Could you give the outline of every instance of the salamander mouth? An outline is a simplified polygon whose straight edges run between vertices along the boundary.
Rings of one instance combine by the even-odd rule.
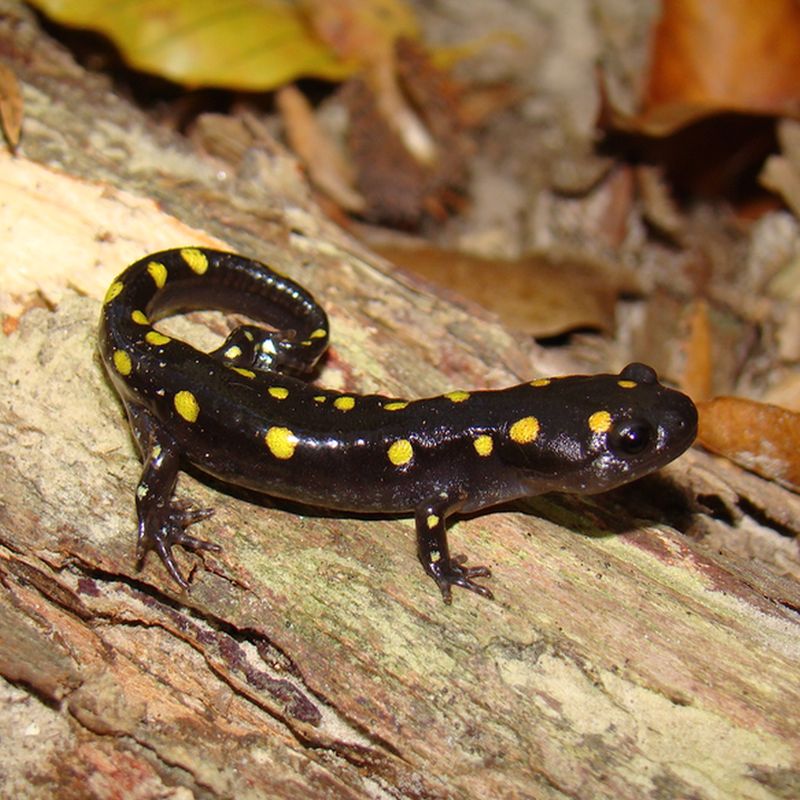
[[[685,401],[682,408],[665,415],[665,426],[669,432],[667,444],[665,449],[674,452],[673,458],[677,457],[691,446],[697,436],[698,424],[698,414],[696,406],[686,395],[680,395]]]

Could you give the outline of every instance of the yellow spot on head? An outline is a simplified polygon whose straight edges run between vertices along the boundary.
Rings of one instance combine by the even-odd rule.
[[[298,440],[295,434],[289,429],[285,427],[273,426],[268,429],[265,435],[265,442],[267,447],[276,458],[283,460],[289,460],[294,454]]]
[[[114,281],[110,286],[105,296],[104,301],[104,305],[110,302],[118,296],[122,292],[124,288],[124,284],[120,281]]]
[[[479,456],[486,457],[492,453],[493,447],[493,441],[490,435],[483,434],[476,437],[473,442],[474,447]]]
[[[207,270],[209,265],[206,255],[198,249],[194,248],[183,248],[180,252],[183,259],[193,272],[199,275],[204,274]]]
[[[611,429],[612,422],[612,418],[609,412],[605,410],[601,410],[592,414],[589,418],[588,423],[591,430],[595,433],[604,433]]]
[[[284,387],[269,387],[268,392],[273,398],[281,400],[285,399],[289,395],[289,390]]]
[[[322,403],[326,402],[327,398],[326,396],[322,395],[318,395],[313,397],[313,400],[318,403]]]
[[[301,346],[305,346],[307,347],[312,345],[313,343],[309,338],[308,340],[304,340],[300,342]]]
[[[463,402],[468,399],[470,395],[469,392],[463,391],[453,391],[442,395],[446,398],[454,403],[459,403]]]
[[[156,346],[165,345],[171,341],[170,337],[162,334],[154,330],[150,330],[144,337],[149,344]]]
[[[390,411],[400,410],[405,408],[409,405],[408,401],[393,401],[386,403],[383,407],[384,409]]]
[[[165,285],[168,275],[166,267],[159,262],[152,261],[147,264],[147,271],[153,280],[157,288],[160,289]]]
[[[186,390],[182,390],[177,392],[174,398],[174,405],[176,410],[181,417],[187,421],[192,423],[196,421],[199,415],[199,405],[194,395],[190,392]]]
[[[439,516],[434,514],[429,514],[426,519],[427,528],[432,529],[438,525],[439,521]]]
[[[255,373],[251,370],[243,368],[237,367],[231,367],[232,370],[238,373],[243,376],[251,379],[255,377]]]
[[[618,380],[618,386],[622,388],[627,389],[635,388],[638,384],[634,381],[628,380]]]
[[[242,349],[237,345],[233,345],[224,352],[224,356],[229,359],[235,359],[242,355]]]
[[[334,407],[341,411],[348,411],[355,407],[355,398],[348,396],[339,396],[333,403]]]
[[[328,333],[323,329],[320,328],[313,331],[309,336],[310,339],[324,338]]]
[[[533,442],[537,438],[540,427],[539,421],[534,416],[528,416],[520,419],[513,424],[509,431],[510,438],[518,444],[528,444]]]
[[[128,376],[132,370],[132,363],[129,354],[123,350],[115,350],[112,357],[114,365],[118,373],[124,376]]]
[[[146,315],[140,310],[134,310],[131,314],[131,319],[134,323],[142,325],[149,325],[149,321]]]
[[[412,459],[414,454],[412,444],[406,439],[398,439],[392,443],[388,449],[387,454],[390,462],[396,466],[403,466],[409,463]]]
[[[546,378],[533,379],[535,380],[530,381],[530,386],[538,388],[546,386],[550,384],[551,380],[552,379]]]

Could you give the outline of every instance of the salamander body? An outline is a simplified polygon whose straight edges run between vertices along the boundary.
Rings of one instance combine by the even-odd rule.
[[[449,514],[473,511],[517,498],[552,491],[596,493],[624,484],[664,466],[690,446],[696,433],[697,412],[690,398],[659,383],[652,368],[634,362],[615,374],[537,379],[498,391],[453,391],[440,396],[416,400],[330,391],[314,386],[307,379],[329,344],[327,315],[303,287],[257,262],[234,254],[196,247],[159,252],[134,263],[111,284],[102,307],[99,337],[101,357],[124,404],[145,465],[136,492],[139,561],[150,548],[156,550],[176,582],[187,587],[171,553],[173,545],[216,550],[216,546],[190,536],[185,529],[212,514],[172,498],[182,459],[226,482],[306,504],[352,512],[408,512],[415,516],[419,559],[448,602],[454,585],[491,597],[490,590],[474,579],[491,574],[485,566],[469,566],[450,556],[445,526]],[[168,314],[202,308],[243,313],[278,330],[246,324],[235,329],[219,349],[206,354],[153,328],[153,324]]]

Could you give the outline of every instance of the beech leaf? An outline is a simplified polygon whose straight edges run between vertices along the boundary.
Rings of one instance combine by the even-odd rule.
[[[336,4],[329,4],[324,19],[319,18],[320,11],[313,3],[276,0],[142,0],[109,3],[104,0],[34,0],[33,4],[61,24],[95,30],[112,39],[129,65],[188,86],[213,86],[255,91],[274,89],[305,75],[340,81],[358,71],[364,62],[373,59],[376,40],[393,41],[396,36],[413,34],[415,29],[408,21],[414,17],[401,0],[354,0],[340,8],[339,22],[354,29],[339,31],[339,40],[333,41]]]

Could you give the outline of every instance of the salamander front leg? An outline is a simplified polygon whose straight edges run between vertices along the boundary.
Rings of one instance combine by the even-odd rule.
[[[195,523],[208,518],[213,514],[213,509],[196,508],[188,502],[174,499],[173,494],[179,470],[179,453],[173,441],[159,429],[158,423],[146,410],[129,406],[128,413],[136,439],[143,453],[144,467],[136,491],[136,506],[138,518],[137,562],[140,569],[148,550],[155,550],[176,582],[184,589],[188,589],[188,584],[181,574],[172,554],[172,546],[180,545],[192,551],[201,550],[220,551],[220,546],[189,536],[184,529]]]
[[[443,492],[434,498],[419,505],[415,510],[418,556],[425,570],[436,582],[442,594],[444,602],[448,604],[452,603],[451,586],[459,586],[493,600],[493,594],[488,588],[474,582],[473,578],[491,576],[491,571],[485,566],[464,567],[465,558],[462,556],[450,557],[445,524],[447,515],[457,509],[464,499],[460,497],[454,500],[449,494]]]

